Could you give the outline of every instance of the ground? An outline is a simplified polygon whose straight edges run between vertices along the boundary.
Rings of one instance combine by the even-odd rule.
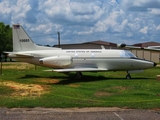
[[[108,120],[106,119],[115,120],[160,120],[160,111],[154,110],[143,110],[127,109],[115,108],[117,107],[111,108],[101,108],[97,107],[95,108],[64,108],[66,109],[58,108],[14,108],[10,109],[6,108],[0,108],[0,119],[5,120],[14,120],[12,119],[21,120],[28,119],[37,120],[41,120],[45,119],[52,120],[93,120],[101,119],[99,120]]]

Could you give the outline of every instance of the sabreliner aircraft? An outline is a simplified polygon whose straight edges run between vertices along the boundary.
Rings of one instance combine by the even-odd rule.
[[[156,63],[150,61],[144,60],[137,58],[134,54],[129,51],[125,50],[109,49],[103,49],[105,48],[99,49],[66,49],[64,50],[60,48],[50,47],[40,46],[36,45],[25,31],[21,25],[17,24],[14,24],[12,30],[13,28],[13,52],[9,52],[8,56],[14,59],[21,61],[26,62],[37,65],[48,67],[53,69],[53,71],[60,72],[76,72],[77,78],[81,78],[82,76],[81,72],[91,71],[127,71],[126,79],[130,79],[131,78],[130,73],[136,72],[140,72],[146,69],[156,66]]]

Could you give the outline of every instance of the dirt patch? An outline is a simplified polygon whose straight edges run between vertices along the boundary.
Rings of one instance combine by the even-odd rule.
[[[42,78],[43,79],[39,79],[35,81],[46,83],[54,84],[59,83],[59,80],[54,79]]]
[[[96,97],[109,96],[117,94],[121,94],[122,93],[126,90],[129,89],[129,88],[121,86],[112,86],[114,87],[109,87],[98,91],[94,94]]]
[[[121,91],[126,91],[124,90],[129,89],[127,87],[117,86],[111,88],[114,89]]]
[[[60,81],[56,79],[43,78],[41,79],[35,80],[38,82],[44,83],[55,84],[59,83]],[[69,84],[68,86],[76,88],[80,86],[79,84]]]
[[[16,91],[12,93],[12,96],[17,97],[29,97],[27,96],[32,97],[36,97],[40,96],[40,95],[45,93],[44,89],[45,88],[40,85],[32,84],[23,84],[17,83],[10,81],[7,82],[0,82],[0,85],[3,85],[11,88],[15,90]]]
[[[11,69],[22,70],[27,69],[34,68],[34,65],[30,64],[26,64],[28,63],[24,64],[17,64],[7,65],[3,66],[3,69]]]
[[[69,84],[68,86],[76,88],[80,86],[79,84]]]
[[[100,91],[96,92],[95,95],[96,97],[107,96],[111,96],[113,94],[111,93]]]

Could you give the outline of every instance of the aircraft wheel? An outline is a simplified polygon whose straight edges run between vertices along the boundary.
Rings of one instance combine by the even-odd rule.
[[[126,79],[131,79],[131,75],[129,73],[126,77]]]
[[[81,79],[83,75],[82,74],[81,72],[76,72],[76,76],[75,79]]]

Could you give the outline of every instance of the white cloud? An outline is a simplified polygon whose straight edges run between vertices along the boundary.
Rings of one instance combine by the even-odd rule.
[[[155,8],[151,9],[147,9],[151,11],[149,12],[154,15],[160,15],[160,8]]]
[[[44,35],[52,33],[56,33],[56,31],[60,31],[62,38],[62,43],[71,43],[92,40],[100,40],[98,39],[109,41],[116,42],[120,43],[124,41],[130,43],[136,43],[138,39],[142,41],[146,40],[150,40],[159,41],[158,31],[160,30],[160,0],[94,0],[96,1],[90,0],[30,0],[1,0],[0,5],[0,21],[1,21],[7,24],[20,23],[31,36]],[[34,41],[43,44],[48,44],[44,41],[51,43],[53,43],[49,41],[52,39],[56,41],[57,35],[46,38],[35,38]],[[150,36],[155,36],[154,39]]]
[[[109,29],[115,29],[117,25],[118,24],[116,20],[118,16],[119,12],[115,11],[116,12],[113,12],[105,19],[101,21],[99,21],[95,24],[94,29],[95,32],[105,32]]]
[[[160,26],[159,24],[156,28],[156,30],[158,30],[159,32],[160,28]]]
[[[145,27],[139,30],[139,32],[144,33],[142,34],[147,34],[148,30],[148,26],[145,26]]]
[[[127,36],[130,37],[134,36],[133,35],[131,32],[127,32]]]
[[[9,1],[5,1],[1,3],[0,4],[0,10],[2,14],[7,14],[11,13],[10,5]]]
[[[126,27],[128,22],[128,19],[126,19],[121,22],[123,23],[121,23],[116,27],[113,29],[118,32],[119,32],[123,31]]]

